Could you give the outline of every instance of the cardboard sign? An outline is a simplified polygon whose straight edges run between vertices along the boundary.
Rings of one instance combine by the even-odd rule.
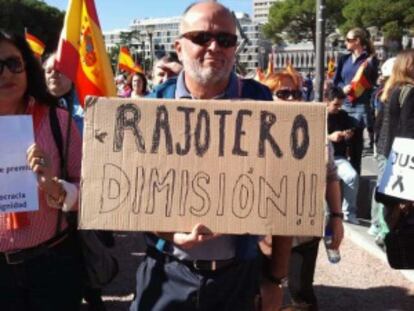
[[[405,138],[395,138],[392,147],[392,149],[388,158],[385,170],[380,182],[378,190],[383,193],[391,196],[411,201],[414,201],[414,140]]]
[[[38,193],[36,176],[27,164],[26,156],[26,152],[29,146],[34,143],[32,116],[0,116],[0,141],[3,147],[0,159],[0,213],[21,212],[35,211],[38,210]]]
[[[90,98],[88,104],[85,119],[83,150],[80,228],[143,231],[188,232],[198,223],[204,224],[215,233],[236,233],[303,235],[323,235],[323,208],[326,173],[325,146],[325,105],[313,103],[291,103],[248,101],[167,100]]]

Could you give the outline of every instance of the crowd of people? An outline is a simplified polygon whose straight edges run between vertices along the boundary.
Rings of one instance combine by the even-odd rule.
[[[0,115],[32,115],[36,142],[27,150],[27,163],[36,175],[39,192],[39,210],[35,212],[13,213],[0,213],[0,311],[47,310],[79,310],[84,297],[92,310],[106,310],[101,298],[101,288],[91,288],[85,269],[85,257],[71,219],[78,209],[79,184],[81,169],[83,110],[77,98],[74,84],[55,68],[55,54],[48,55],[42,64],[36,59],[22,36],[0,31]],[[129,311],[200,310],[279,310],[283,303],[283,294],[289,294],[291,307],[303,310],[318,310],[318,301],[313,289],[313,283],[320,237],[242,236],[207,233],[203,224],[197,224],[190,232],[158,233],[144,233],[147,245],[146,256],[137,269],[135,295]],[[414,139],[414,50],[406,50],[382,65],[381,70],[367,31],[355,27],[346,34],[347,53],[340,58],[333,80],[325,86],[324,98],[327,108],[327,161],[326,202],[327,225],[333,233],[332,249],[338,249],[344,236],[343,221],[358,224],[357,197],[365,130],[373,132],[380,179],[395,136]],[[244,78],[234,73],[237,45],[236,22],[230,10],[215,1],[200,1],[185,9],[180,24],[180,37],[175,41],[176,55],[168,55],[154,63],[151,78],[140,72],[129,75],[120,72],[115,79],[118,96],[131,98],[210,99],[244,99],[268,101],[299,101],[312,99],[312,85],[310,75],[304,77],[290,65],[280,71],[273,71],[257,80]],[[389,202],[394,199],[378,193],[372,207],[372,223],[369,231],[381,244],[389,230],[387,219]],[[355,87],[361,73],[367,82],[362,88]],[[101,238],[107,246],[112,245],[111,236]],[[403,206],[412,206],[412,202],[403,201]]]

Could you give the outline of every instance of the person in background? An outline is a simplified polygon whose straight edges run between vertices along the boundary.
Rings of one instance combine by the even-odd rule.
[[[401,51],[396,58],[392,70],[392,74],[385,84],[384,90],[381,99],[384,104],[380,131],[377,148],[377,154],[380,168],[384,168],[378,172],[378,180],[380,180],[384,172],[387,159],[391,151],[392,145],[395,137],[414,139],[414,49]],[[376,192],[376,200],[388,206],[394,206],[407,203],[399,199]],[[377,243],[381,244],[384,242],[378,240],[383,240],[388,232],[388,228],[384,228],[377,234]],[[385,208],[383,212],[385,220],[391,211]]]
[[[366,30],[359,28],[354,28],[347,33],[346,38],[346,46],[349,53],[339,58],[337,67],[333,81],[334,85],[342,88],[347,97],[344,102],[343,109],[353,118],[355,130],[351,141],[350,156],[350,162],[360,176],[361,171],[361,160],[364,142],[363,132],[366,127],[372,127],[372,121],[369,101],[371,96],[373,86],[375,85],[378,75],[378,61],[376,57],[373,45],[369,38],[369,34]]]
[[[359,224],[357,217],[357,198],[359,182],[359,176],[347,159],[347,153],[348,143],[353,134],[353,120],[348,116],[347,112],[341,109],[343,101],[346,97],[341,88],[331,85],[325,90],[324,99],[327,104],[328,120],[328,139],[333,143],[335,163],[337,167],[337,171],[339,178],[343,181],[342,193],[343,197],[342,210],[344,214],[344,221],[354,224]]]
[[[292,101],[302,101],[303,97],[302,90],[303,80],[301,75],[290,64],[283,70],[278,72],[274,72],[269,75],[263,79],[259,81],[265,85],[268,86],[272,93],[275,100]]]
[[[308,102],[312,101],[314,97],[313,86],[313,82],[312,78],[311,73],[308,73],[303,83],[304,95],[304,100]]]
[[[81,251],[76,236],[71,232],[63,214],[78,209],[78,192],[81,164],[81,139],[77,126],[71,126],[67,166],[68,177],[64,180],[60,179],[60,159],[50,126],[49,113],[50,106],[57,105],[57,100],[47,92],[43,71],[39,62],[34,56],[24,37],[0,31],[0,116],[12,115],[17,116],[29,115],[33,118],[35,142],[27,151],[27,162],[30,168],[37,175],[39,198],[39,209],[33,212],[13,213],[0,213],[0,310],[5,311],[48,310],[52,311],[59,310],[75,311],[80,309],[83,284],[82,278],[83,272]],[[63,132],[67,132],[68,122],[67,112],[58,108],[56,113]]]
[[[153,69],[153,73],[152,86],[153,88],[163,83],[169,79],[177,76],[183,68],[175,53],[171,53],[163,57],[155,63]]]
[[[385,61],[381,68],[381,75],[378,80],[379,80],[378,87],[373,95],[373,106],[375,113],[375,124],[374,128],[375,146],[374,153],[377,164],[378,171],[377,180],[377,184],[378,184],[385,167],[386,162],[383,155],[377,153],[377,146],[384,113],[384,104],[381,99],[384,89],[385,84],[391,75],[395,60],[395,56]],[[375,237],[375,241],[379,246],[383,246],[383,240],[388,230],[388,229],[383,216],[384,210],[384,206],[382,203],[375,201],[375,193],[374,191],[371,203],[371,224],[368,233]]]
[[[63,74],[55,69],[56,56],[55,53],[51,53],[45,60],[43,64],[43,67],[45,74],[46,83],[49,93],[58,98],[59,106],[63,108],[68,109],[69,103],[71,106],[72,116],[81,134],[83,131],[83,124],[84,112],[82,107],[78,99],[76,94],[75,89],[71,80]]]
[[[131,84],[131,79],[129,75],[127,78],[121,73],[115,78],[115,82],[117,90],[117,96],[125,98],[130,97],[131,91],[132,91]]]
[[[314,311],[318,310],[318,305],[317,298],[314,292],[313,282],[320,239],[319,237],[294,237],[289,264],[288,284],[289,292],[292,305],[300,310],[305,310]],[[344,235],[344,232],[342,220],[344,215],[341,210],[341,192],[339,180],[337,173],[337,168],[334,160],[332,143],[328,142],[326,148],[328,162],[327,165],[327,174],[326,197],[328,216],[327,226],[332,233],[332,238],[333,242],[331,248],[338,250]],[[270,86],[276,100],[291,101],[300,101],[299,92],[301,88],[301,76],[294,68],[289,65],[287,69],[281,72],[272,74],[261,82]],[[268,263],[271,255],[270,251],[274,242],[267,235],[259,244],[264,258],[263,261]],[[288,90],[291,95],[288,96],[277,92],[280,90]],[[262,290],[267,288],[266,276],[262,281]],[[263,268],[266,269],[266,263]]]
[[[148,247],[144,261],[138,268],[136,282],[136,295],[129,311],[199,310],[242,311],[256,311],[255,301],[259,292],[259,276],[257,246],[258,237],[246,235],[239,236],[214,234],[201,224],[196,224],[190,233],[154,233],[146,235]],[[178,77],[167,80],[149,95],[154,98],[191,99],[232,99],[247,98],[255,100],[273,100],[269,89],[253,80],[242,80],[233,72],[237,40],[235,19],[228,9],[215,1],[200,1],[187,8],[182,17],[180,27],[180,36],[175,43],[176,50],[184,66]],[[269,273],[272,277],[268,290],[262,295],[263,311],[278,310],[281,304],[282,295],[281,282],[287,275],[287,268],[291,244],[290,237],[274,237],[275,241]]]
[[[56,61],[56,54],[54,53],[47,57],[43,64],[45,75],[46,83],[49,93],[58,99],[59,105],[61,108],[72,111],[72,116],[80,132],[82,133],[84,118],[84,111],[77,98],[75,88],[71,80],[61,72],[57,70],[55,65]],[[102,297],[102,288],[93,286],[86,280],[85,281],[83,297],[88,304],[88,311],[105,311],[106,309]],[[111,232],[107,231],[96,231],[98,237],[106,247],[112,247],[114,244],[114,240]]]
[[[140,73],[136,73],[132,75],[132,91],[130,95],[131,98],[138,98],[146,96],[148,92],[147,89],[147,80],[144,74]]]

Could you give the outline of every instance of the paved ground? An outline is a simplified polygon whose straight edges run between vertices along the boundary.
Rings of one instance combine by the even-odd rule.
[[[361,226],[346,225],[346,238],[341,248],[342,261],[338,264],[334,265],[328,262],[324,247],[321,243],[320,247],[315,282],[316,291],[320,304],[320,311],[414,311],[414,271],[409,271],[404,274],[399,271],[393,270],[388,266],[384,253],[375,244],[372,238],[366,232],[367,227]],[[120,272],[117,278],[104,290],[104,298],[108,311],[127,311],[133,296],[135,272],[143,249],[142,236],[137,233],[115,233],[116,247],[114,251],[120,263]],[[368,176],[375,175],[375,167],[372,157],[364,157],[363,167],[364,167],[363,175]]]
[[[330,264],[325,253],[324,245],[320,245],[315,281],[316,292],[320,303],[320,310],[339,311],[409,311],[414,311],[414,283],[405,278],[401,272],[390,269],[386,263],[360,247],[351,240],[349,227],[346,231],[346,238],[341,248],[342,261],[337,264]]]

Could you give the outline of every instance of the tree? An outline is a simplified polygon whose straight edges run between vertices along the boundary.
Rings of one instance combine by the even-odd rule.
[[[46,44],[46,52],[50,52],[56,49],[61,29],[63,25],[64,12],[48,5],[42,1],[32,0],[0,0],[0,28],[13,32],[23,34],[26,28],[29,33],[30,33],[36,36]]]
[[[264,25],[263,30],[264,34],[267,38],[271,39],[276,43],[281,43],[285,41],[290,41],[296,43],[305,40],[313,41],[315,47],[316,37],[316,0],[284,0],[286,1],[275,2],[270,9],[268,23]],[[326,7],[325,11],[326,21],[326,32],[329,33],[335,31],[336,27],[344,21],[341,11],[344,5],[347,0],[326,0]]]
[[[119,55],[120,45],[117,44],[117,45],[110,47],[108,51],[108,55],[111,63],[111,65],[113,72],[117,72],[118,61]]]
[[[395,0],[391,1],[387,0],[350,0],[343,10],[343,14],[347,21],[340,27],[343,33],[354,27],[377,27],[382,33],[387,41],[396,41],[400,43],[403,35],[408,33],[410,29],[414,29],[414,11],[413,0]]]

